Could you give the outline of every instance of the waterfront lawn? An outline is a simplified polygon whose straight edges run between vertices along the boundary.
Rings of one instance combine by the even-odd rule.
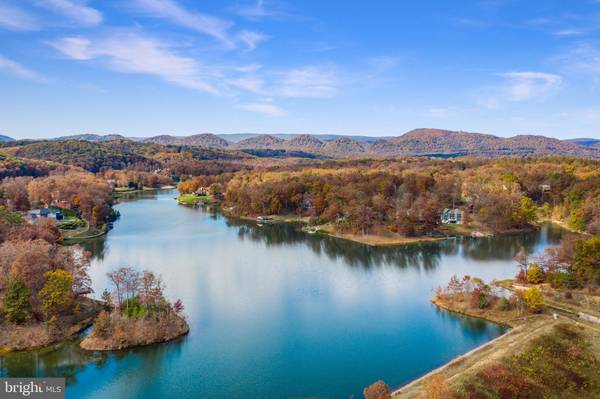
[[[184,205],[196,205],[194,204],[209,202],[211,197],[207,196],[199,196],[192,194],[181,194],[177,199],[178,203]]]

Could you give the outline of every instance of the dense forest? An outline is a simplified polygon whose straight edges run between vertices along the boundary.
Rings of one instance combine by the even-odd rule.
[[[571,228],[595,234],[600,233],[600,174],[598,161],[563,158],[511,159],[486,160],[478,159],[443,160],[420,158],[409,158],[397,160],[326,161],[268,168],[255,168],[251,171],[199,177],[181,183],[178,188],[185,193],[192,192],[201,187],[210,187],[212,193],[222,193],[226,207],[231,207],[234,214],[245,216],[279,214],[290,214],[311,218],[311,224],[334,224],[337,229],[357,233],[366,233],[385,230],[409,236],[431,234],[439,228],[441,212],[445,208],[458,208],[464,211],[465,225],[492,232],[504,232],[530,227],[541,219],[553,219],[564,222]]]
[[[13,211],[27,211],[34,208],[45,207],[53,207],[66,209],[95,225],[100,225],[115,217],[111,208],[112,200],[112,188],[106,181],[90,173],[78,172],[70,172],[65,174],[55,174],[43,177],[34,178],[29,176],[7,177],[0,182],[0,206],[4,206]]]
[[[55,171],[58,172],[63,172],[74,168],[59,163],[42,160],[34,160],[9,156],[0,154],[0,180],[6,177],[27,176],[36,177],[45,176]]]
[[[0,296],[2,300],[0,310],[0,346],[4,348],[23,349],[46,345],[65,338],[74,326],[91,317],[97,312],[96,305],[84,296],[91,292],[91,281],[87,272],[90,257],[78,247],[63,246],[62,236],[54,221],[48,219],[34,224],[26,223],[20,213],[9,211],[6,207],[0,206]]]
[[[163,146],[158,144],[142,143],[129,140],[120,140],[104,142],[91,142],[79,140],[68,140],[66,141],[17,141],[5,143],[0,152],[7,156],[32,160],[45,160],[79,167],[94,173],[108,169],[129,169],[143,171],[152,171],[164,168],[177,167],[179,163],[186,163],[192,166],[196,161],[217,160],[234,160],[248,158],[249,155],[240,152],[194,146]]]

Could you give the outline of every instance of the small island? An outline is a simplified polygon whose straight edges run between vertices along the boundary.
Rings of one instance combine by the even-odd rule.
[[[184,307],[180,299],[173,304],[169,303],[164,296],[164,285],[161,278],[149,271],[139,272],[132,268],[123,267],[107,274],[112,284],[112,292],[105,290],[102,295],[106,308],[100,312],[93,325],[93,331],[79,344],[83,349],[100,351],[113,350],[118,350],[170,341],[189,333],[189,326],[182,313]]]

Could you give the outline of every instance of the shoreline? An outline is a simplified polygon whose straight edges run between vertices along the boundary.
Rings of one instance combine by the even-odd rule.
[[[305,234],[312,235],[316,235],[327,236],[350,241],[357,243],[374,247],[381,247],[403,245],[443,241],[452,237],[446,236],[441,236],[437,237],[425,236],[409,237],[397,235],[390,236],[373,234],[359,235],[348,233],[331,232],[328,226],[314,226],[315,232],[311,233],[305,230],[309,217],[293,217],[285,215],[272,215],[270,220],[262,222],[258,221],[256,217],[246,216],[237,216],[228,214],[223,212],[225,216],[258,223],[269,224],[299,224],[306,225],[301,229]]]
[[[225,211],[224,208],[220,207],[221,212],[224,216],[257,223],[268,224],[279,224],[284,223],[304,225],[302,231],[306,234],[327,236],[350,241],[357,243],[374,247],[381,247],[405,245],[438,242],[457,237],[476,238],[500,236],[508,236],[536,231],[541,226],[539,225],[521,229],[515,229],[501,232],[476,234],[478,231],[469,228],[455,229],[442,226],[441,231],[442,236],[419,236],[411,237],[396,235],[392,233],[386,235],[382,234],[369,234],[363,235],[348,233],[332,232],[330,226],[326,225],[322,225],[307,227],[308,223],[309,217],[302,217],[287,215],[269,215],[270,219],[262,222],[257,220],[257,216],[243,216],[233,215]],[[315,229],[311,234],[307,229]]]
[[[7,334],[2,334],[2,338],[10,340],[13,342],[3,342],[0,347],[0,353],[19,352],[24,352],[43,349],[72,339],[83,331],[92,326],[97,315],[102,308],[102,303],[96,300],[89,298],[85,298],[82,302],[87,302],[90,307],[86,313],[83,319],[74,322],[64,327],[57,333],[51,335],[48,328],[44,326],[43,322],[32,323],[23,325],[9,325],[2,323],[1,328],[11,327],[12,336]],[[25,344],[24,339],[38,340],[32,344]]]
[[[186,335],[189,334],[190,329],[189,325],[185,319],[179,316],[176,316],[177,327],[171,333],[165,336],[159,336],[153,337],[147,340],[125,343],[121,340],[116,342],[112,340],[117,336],[114,335],[109,338],[101,338],[97,337],[92,334],[87,336],[79,343],[79,347],[88,351],[119,351],[173,341]],[[155,333],[160,330],[154,330]]]
[[[503,349],[516,345],[516,342],[527,342],[525,338],[541,329],[545,330],[550,325],[555,324],[549,316],[542,314],[532,315],[529,324],[527,318],[523,318],[522,323],[514,323],[515,319],[499,318],[491,316],[485,312],[474,312],[452,306],[436,296],[431,299],[432,304],[443,311],[469,317],[476,318],[509,328],[505,333],[466,352],[453,358],[446,363],[416,378],[392,391],[391,397],[395,399],[412,399],[418,397],[421,393],[422,384],[431,376],[437,374],[445,374],[449,382],[458,379],[467,371],[491,360],[499,358],[499,354],[503,354]]]
[[[423,385],[426,380],[433,375],[440,374],[444,376],[449,383],[459,382],[507,356],[513,356],[519,353],[534,339],[552,330],[557,324],[566,323],[579,326],[588,332],[593,331],[600,331],[595,327],[583,321],[563,315],[556,320],[549,313],[527,314],[514,318],[512,311],[496,311],[506,313],[503,318],[496,315],[494,310],[480,311],[451,304],[439,297],[435,297],[430,300],[433,305],[442,310],[464,316],[482,319],[509,328],[505,333],[466,352],[455,357],[446,363],[428,372],[393,390],[391,396],[395,399],[415,399],[422,393]]]

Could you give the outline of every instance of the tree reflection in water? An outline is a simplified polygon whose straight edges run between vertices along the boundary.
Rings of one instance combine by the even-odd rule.
[[[528,253],[532,253],[539,246],[558,244],[562,235],[562,228],[549,224],[545,225],[538,231],[503,236],[479,238],[458,237],[436,242],[427,242],[393,246],[384,246],[376,247],[324,235],[310,235],[302,232],[299,225],[279,223],[270,223],[260,226],[253,222],[231,217],[227,221],[228,226],[238,228],[239,239],[247,239],[257,242],[263,242],[268,246],[305,245],[318,255],[325,255],[334,260],[341,258],[350,266],[367,268],[384,265],[391,265],[401,268],[409,267],[426,270],[434,270],[439,266],[442,256],[457,255],[480,262],[512,259],[522,249]]]
[[[88,367],[104,368],[112,362],[135,362],[139,364],[145,375],[152,375],[157,373],[168,351],[170,357],[177,357],[181,352],[181,348],[184,343],[185,337],[168,343],[153,345],[126,350],[109,352],[99,351],[87,351],[78,347],[83,335],[53,346],[38,350],[1,353],[0,358],[0,377],[65,377],[67,386],[76,384],[78,374]]]

